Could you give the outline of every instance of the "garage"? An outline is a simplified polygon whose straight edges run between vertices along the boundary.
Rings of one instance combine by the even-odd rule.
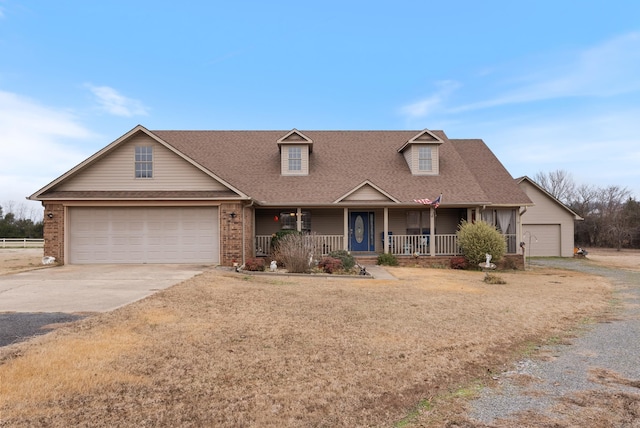
[[[219,244],[218,211],[217,207],[69,207],[68,212],[69,237],[68,252],[68,261],[73,264],[136,263],[219,263]]]
[[[561,256],[561,224],[522,224],[523,234],[523,239],[526,244],[526,256]]]

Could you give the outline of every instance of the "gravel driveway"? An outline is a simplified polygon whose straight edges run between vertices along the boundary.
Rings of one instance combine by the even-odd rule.
[[[609,412],[626,413],[615,417],[623,421],[618,426],[640,427],[640,272],[595,266],[587,260],[565,259],[535,259],[531,264],[581,271],[590,274],[603,276],[611,280],[615,288],[615,298],[620,307],[611,320],[587,326],[571,344],[545,347],[541,353],[547,357],[519,361],[512,369],[498,377],[499,388],[485,388],[478,399],[471,402],[471,409],[467,417],[482,426],[515,426],[521,423],[515,421],[524,414],[531,418],[534,414],[548,421],[560,421],[558,425],[530,425],[532,419],[527,419],[527,426],[575,426],[565,421],[575,420],[575,414],[593,411],[588,406],[594,406],[587,397],[595,397],[595,406],[600,406],[600,414]],[[594,421],[585,426],[604,426]],[[611,402],[622,402],[624,406],[613,406]]]

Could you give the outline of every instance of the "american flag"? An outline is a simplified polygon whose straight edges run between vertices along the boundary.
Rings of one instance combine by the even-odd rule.
[[[433,200],[425,198],[423,199],[414,199],[414,202],[426,205],[431,205],[435,206],[433,207],[437,209],[442,201],[442,194],[440,194],[437,198]]]

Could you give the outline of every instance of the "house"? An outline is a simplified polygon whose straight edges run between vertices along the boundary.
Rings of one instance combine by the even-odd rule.
[[[224,131],[153,131],[137,126],[28,198],[42,202],[45,213],[45,254],[67,264],[106,263],[199,263],[231,265],[255,256],[269,256],[272,235],[281,230],[294,229],[308,233],[322,255],[341,248],[363,257],[389,252],[419,264],[460,254],[455,235],[460,221],[482,219],[496,225],[504,234],[509,254],[517,257],[522,233],[521,214],[532,206],[532,201],[481,139],[450,139],[441,131]],[[442,195],[439,206],[416,203],[414,199],[435,198]]]
[[[574,222],[584,219],[577,214],[527,176],[515,179],[519,186],[535,204],[522,213],[522,240],[525,244],[526,256],[554,256],[569,257],[573,256],[574,246]]]

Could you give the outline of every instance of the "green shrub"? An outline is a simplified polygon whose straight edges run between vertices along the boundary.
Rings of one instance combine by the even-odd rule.
[[[265,259],[261,258],[251,258],[246,260],[245,264],[244,269],[248,271],[264,271],[265,267]]]
[[[378,256],[377,263],[378,265],[397,266],[398,264],[398,260],[396,256],[390,253],[383,253]]]
[[[326,273],[332,274],[337,271],[345,269],[341,260],[341,259],[329,256],[330,257],[325,257],[318,263],[318,267],[322,269]]]
[[[493,226],[483,221],[477,221],[474,223],[463,221],[460,225],[457,232],[458,244],[461,248],[465,257],[471,266],[476,266],[480,263],[486,261],[486,254],[491,254],[493,263],[500,261],[506,252],[506,242],[502,234]]]
[[[337,250],[330,252],[329,257],[335,258],[341,260],[343,270],[351,270],[355,266],[356,262],[355,258],[346,250]]]

